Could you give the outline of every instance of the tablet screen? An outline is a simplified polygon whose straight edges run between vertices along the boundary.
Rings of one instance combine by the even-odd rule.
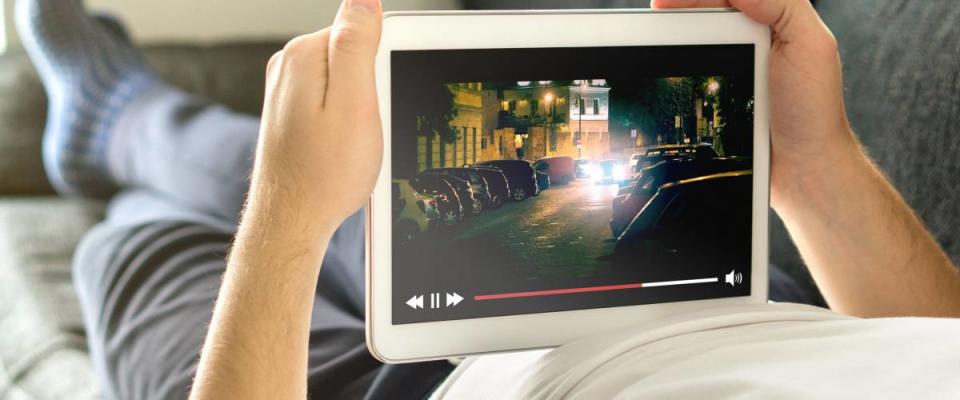
[[[392,252],[393,324],[400,324],[732,297],[750,296],[753,178],[754,45],[724,45],[392,51],[392,83]]]

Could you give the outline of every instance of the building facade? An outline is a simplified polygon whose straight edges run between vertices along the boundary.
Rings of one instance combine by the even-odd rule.
[[[501,89],[498,95],[500,102],[499,117],[491,139],[494,143],[513,142],[513,154],[507,151],[498,154],[505,158],[510,157],[531,160],[549,156],[570,156],[574,158],[604,158],[610,155],[609,120],[609,89],[605,80],[596,79],[557,83],[550,81],[521,81],[515,86]]]
[[[512,85],[497,87],[486,87],[481,83],[459,83],[446,85],[452,95],[455,115],[449,123],[452,139],[443,140],[438,132],[431,137],[417,136],[417,171],[433,168],[471,165],[488,160],[509,159],[524,159],[532,161],[547,156],[569,156],[575,158],[601,159],[611,157],[611,146],[609,128],[609,87],[604,79],[566,81],[558,84],[552,81],[522,81]]]
[[[451,130],[456,133],[453,141],[443,141],[438,133],[431,138],[424,136],[418,136],[417,150],[418,171],[434,168],[445,167],[459,167],[465,165],[474,164],[482,160],[482,149],[484,101],[484,92],[482,83],[457,83],[446,85],[453,95],[453,105],[457,115],[449,123]],[[428,158],[427,152],[431,153]]]

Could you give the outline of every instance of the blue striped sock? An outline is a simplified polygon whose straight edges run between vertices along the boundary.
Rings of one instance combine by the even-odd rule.
[[[139,52],[126,38],[121,25],[115,21],[100,22],[88,15],[79,0],[18,0],[16,6],[16,25],[24,46],[36,66],[47,93],[49,106],[43,144],[43,156],[46,172],[54,188],[63,194],[75,194],[97,197],[107,197],[117,190],[117,184],[107,171],[106,154],[115,121],[132,99],[149,87],[160,83]]]

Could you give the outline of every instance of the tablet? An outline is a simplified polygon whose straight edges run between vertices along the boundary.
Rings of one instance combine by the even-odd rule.
[[[367,212],[367,343],[373,355],[386,362],[404,362],[562,345],[587,335],[621,328],[637,321],[692,309],[767,301],[769,142],[767,71],[770,30],[731,10],[665,11],[629,10],[567,11],[394,13],[386,16],[377,65],[377,85],[386,148],[381,173]]]

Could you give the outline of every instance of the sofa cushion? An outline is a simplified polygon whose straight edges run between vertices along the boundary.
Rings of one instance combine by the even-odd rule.
[[[169,45],[155,45],[144,48],[148,59],[163,79],[190,92],[224,104],[239,112],[257,114],[262,107],[265,66],[271,55],[283,46],[279,42],[244,44],[226,44],[211,46]],[[4,94],[0,99],[0,188],[0,195],[36,195],[53,193],[44,173],[41,158],[41,138],[46,116],[46,95],[30,60],[22,50],[12,50],[0,56],[0,93]]]
[[[46,178],[40,156],[42,133],[46,117],[46,97],[30,60],[22,54],[5,54],[0,57],[0,103],[0,194],[41,194],[53,192]]]
[[[7,380],[32,398],[63,398],[80,399],[97,397],[96,384],[85,345],[83,323],[71,276],[71,261],[74,248],[83,234],[102,218],[103,206],[95,202],[47,197],[43,198],[0,198],[0,333],[0,364],[7,377],[0,377],[0,382]],[[4,389],[0,385],[0,398]]]

